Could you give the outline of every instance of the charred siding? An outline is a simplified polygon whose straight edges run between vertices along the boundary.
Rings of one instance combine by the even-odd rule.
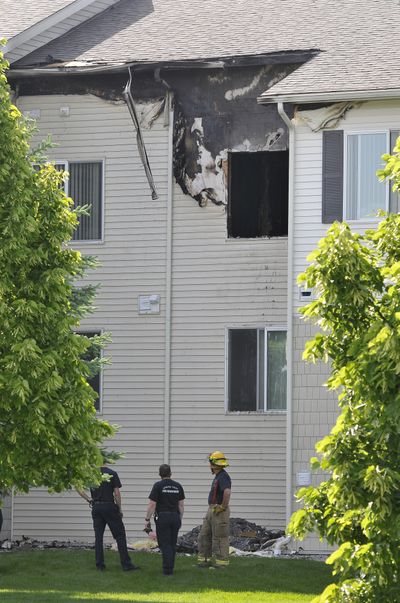
[[[272,64],[239,67],[174,69],[162,70],[161,80],[156,81],[155,70],[134,72],[132,92],[136,102],[150,101],[164,95],[167,86],[173,91],[175,100],[174,148],[174,172],[176,180],[184,193],[189,195],[203,207],[209,202],[219,205],[227,205],[228,181],[228,152],[251,152],[287,149],[287,133],[274,105],[262,106],[257,104],[257,96],[296,68],[299,64]],[[122,92],[128,76],[127,72],[118,74],[80,75],[61,74],[48,78],[30,78],[14,79],[13,84],[19,95],[82,94],[91,94],[110,101],[119,101],[123,99]]]

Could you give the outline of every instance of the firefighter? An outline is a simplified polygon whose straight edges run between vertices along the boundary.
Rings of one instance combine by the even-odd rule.
[[[185,496],[184,491],[180,483],[171,479],[171,467],[167,464],[162,464],[159,468],[159,475],[161,479],[154,484],[150,494],[146,514],[144,531],[151,532],[151,516],[155,514],[156,530],[158,544],[162,553],[162,559],[163,575],[168,576],[172,575],[174,571],[177,538],[179,530],[181,526],[184,509],[184,502]]]
[[[214,477],[208,499],[209,506],[200,531],[198,542],[199,549],[198,558],[198,567],[225,568],[229,563],[229,519],[230,515],[229,504],[231,492],[231,480],[229,474],[225,471],[225,467],[229,466],[226,456],[221,451],[216,451],[209,455],[210,470]]]
[[[100,469],[101,473],[106,475],[109,479],[102,481],[98,487],[94,488],[90,488],[91,499],[86,492],[77,489],[77,493],[88,503],[91,508],[92,512],[93,525],[95,534],[95,554],[96,566],[99,571],[105,571],[103,543],[103,536],[107,524],[117,544],[122,568],[125,571],[133,571],[141,568],[133,564],[128,553],[125,528],[122,518],[121,497],[120,489],[122,484],[117,473],[104,464]]]

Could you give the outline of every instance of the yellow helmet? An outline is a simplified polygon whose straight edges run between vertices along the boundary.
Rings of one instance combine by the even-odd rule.
[[[224,453],[220,451],[215,451],[210,454],[209,459],[208,459],[210,463],[219,467],[224,467],[229,466],[229,464]]]

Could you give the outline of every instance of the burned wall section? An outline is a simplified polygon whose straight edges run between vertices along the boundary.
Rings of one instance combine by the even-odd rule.
[[[229,167],[228,156],[230,152],[282,151],[287,149],[288,141],[287,130],[274,105],[259,105],[256,97],[298,67],[298,63],[288,64],[273,64],[215,67],[204,66],[178,67],[140,69],[133,72],[132,95],[136,103],[153,103],[164,97],[168,87],[173,92],[175,111],[174,138],[174,175],[184,193],[190,195],[201,206],[206,206],[208,202],[226,206],[228,201]],[[17,95],[92,94],[111,102],[123,101],[122,93],[128,79],[128,70],[115,74],[61,73],[47,77],[42,76],[22,77],[12,76],[11,83]]]
[[[257,97],[264,91],[294,69],[294,65],[266,65],[262,66],[228,67],[221,69],[202,69],[192,70],[188,73],[184,71],[169,71],[163,76],[175,93],[174,174],[184,193],[189,194],[203,207],[209,202],[219,205],[227,205],[228,200],[229,166],[228,156],[230,152],[246,152],[286,150],[288,146],[287,130],[274,105],[262,106],[257,103]]]

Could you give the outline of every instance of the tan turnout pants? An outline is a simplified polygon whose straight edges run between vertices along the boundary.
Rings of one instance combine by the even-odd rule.
[[[229,564],[229,523],[230,511],[228,506],[224,511],[216,514],[213,510],[214,505],[210,505],[204,520],[199,534],[198,543],[199,552],[198,555],[198,561],[203,563],[211,561],[212,556],[215,560],[215,565],[223,566]]]

